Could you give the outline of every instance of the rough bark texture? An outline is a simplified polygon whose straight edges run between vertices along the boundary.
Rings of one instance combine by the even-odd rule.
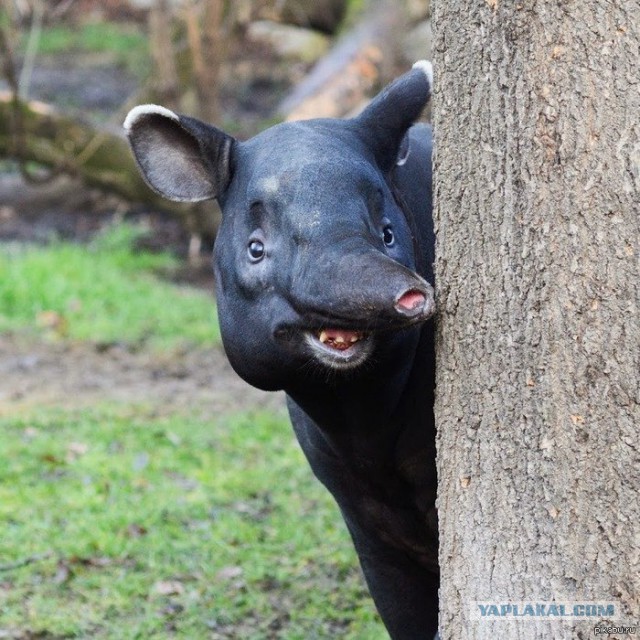
[[[442,638],[572,639],[593,637],[595,622],[492,622],[471,620],[472,601],[616,600],[622,623],[640,622],[640,477],[639,410],[640,334],[638,306],[640,215],[640,0],[611,0],[503,2],[499,0],[440,0],[434,4],[436,174],[437,275],[439,315],[437,399],[441,583]]]

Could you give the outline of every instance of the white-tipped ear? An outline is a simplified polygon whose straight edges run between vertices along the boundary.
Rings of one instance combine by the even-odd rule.
[[[137,106],[130,110],[125,119],[123,126],[126,131],[130,131],[137,120],[147,115],[158,115],[172,119],[177,122],[179,122],[179,116],[172,111],[162,106],[153,104],[146,104]]]
[[[139,168],[148,185],[162,196],[174,201],[194,202],[218,197],[228,186],[232,173],[232,150],[236,140],[219,129],[193,118],[177,114],[167,108],[156,105],[141,105],[131,110],[125,119],[124,127]]]
[[[433,67],[431,62],[426,60],[419,60],[413,64],[412,68],[421,70],[426,76],[430,86],[430,88],[433,88]]]

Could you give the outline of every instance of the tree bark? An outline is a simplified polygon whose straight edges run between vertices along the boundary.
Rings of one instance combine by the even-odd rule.
[[[0,158],[9,157],[38,163],[80,178],[87,184],[115,193],[132,202],[142,203],[173,214],[180,218],[188,229],[208,237],[214,237],[218,219],[211,204],[184,205],[170,202],[152,192],[142,179],[121,129],[98,128],[87,122],[61,114],[45,104],[37,102],[19,103],[22,133],[16,133],[15,110],[12,96],[7,92],[0,92]]]
[[[511,3],[498,0],[449,0],[434,3],[435,119],[435,212],[438,248],[436,275],[439,316],[437,397],[442,639],[590,639],[600,618],[566,621],[543,619],[506,622],[473,619],[473,602],[614,601],[620,622],[640,622],[640,388],[640,330],[637,314],[638,303],[640,216],[640,96],[637,67],[640,56],[640,0]]]

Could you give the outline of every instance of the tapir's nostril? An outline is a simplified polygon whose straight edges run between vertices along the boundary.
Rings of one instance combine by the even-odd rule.
[[[402,313],[409,315],[414,315],[422,311],[426,302],[426,295],[422,292],[416,289],[409,289],[398,299],[395,305],[396,309]]]

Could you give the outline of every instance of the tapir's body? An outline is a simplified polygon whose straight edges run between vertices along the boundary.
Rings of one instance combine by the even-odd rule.
[[[156,106],[139,107],[130,114],[125,125],[142,172],[154,189],[174,200],[219,199],[223,214],[215,250],[216,293],[224,347],[234,368],[247,382],[264,389],[285,389],[294,430],[315,474],[336,498],[351,533],[373,598],[393,639],[431,638],[437,629],[437,544],[435,432],[432,408],[434,383],[432,267],[434,240],[431,212],[431,130],[423,124],[410,127],[430,95],[430,65],[422,62],[379,96],[361,116],[353,120],[319,120],[278,125],[241,144],[215,128]]]

